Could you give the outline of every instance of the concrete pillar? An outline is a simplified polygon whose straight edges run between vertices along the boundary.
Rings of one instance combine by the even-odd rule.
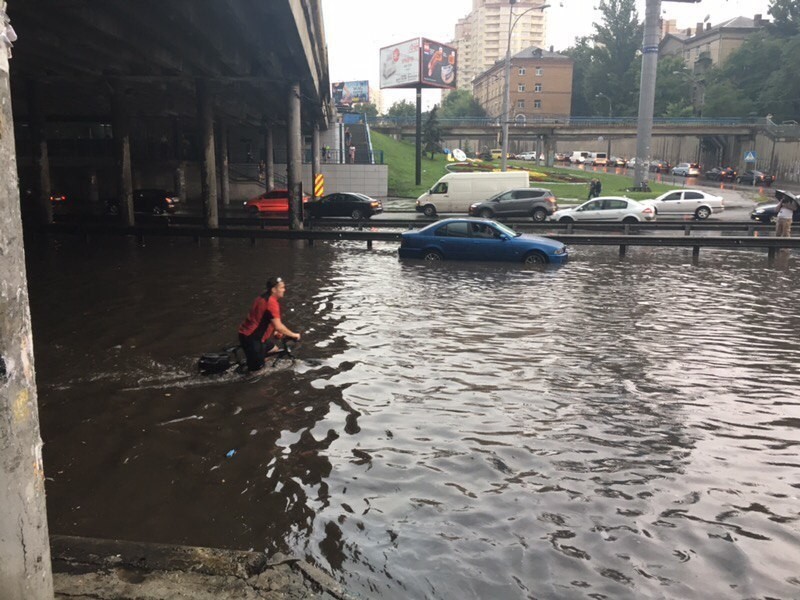
[[[658,55],[660,32],[661,0],[647,0],[646,6],[642,53],[642,62],[640,84],[640,93],[638,115],[636,164],[634,178],[634,186],[641,186],[647,179],[649,174],[645,165],[652,157],[651,147]]]
[[[315,123],[312,134],[312,176],[311,180],[312,194],[315,198],[316,196],[315,192],[317,175],[321,173],[320,148],[320,135],[319,124]]]
[[[274,148],[274,136],[272,126],[268,125],[265,130],[265,180],[266,190],[271,192],[275,187]]]
[[[554,163],[554,154],[555,140],[552,136],[546,135],[543,139],[544,143],[545,165],[549,167],[552,167]]]
[[[175,192],[179,198],[182,206],[186,206],[187,196],[186,184],[185,165],[184,161],[179,163],[174,172],[174,184]]]
[[[207,80],[202,79],[196,79],[196,89],[198,105],[198,128],[201,133],[200,139],[201,151],[201,179],[202,199],[205,227],[210,228],[217,228],[219,224],[214,131],[214,119],[212,102]]]
[[[35,196],[34,198],[38,220],[40,224],[49,224],[53,222],[53,211],[50,199],[51,193],[51,187],[48,148],[45,129],[45,117],[42,100],[41,84],[36,81],[30,81],[28,85],[29,98],[30,123],[32,142],[34,167],[36,172],[36,177],[34,190]]]
[[[221,200],[223,207],[227,208],[230,204],[230,189],[229,166],[228,131],[228,124],[226,119],[220,119],[218,127],[219,129],[219,155],[221,194]]]
[[[134,226],[133,197],[133,189],[131,159],[130,132],[130,117],[127,100],[124,94],[123,84],[119,81],[112,81],[112,125],[116,167],[120,217],[121,222],[127,226]]]
[[[293,230],[303,229],[302,222],[302,141],[301,118],[301,99],[299,83],[294,83],[289,88],[288,98],[287,139],[287,177],[289,197],[289,227]]]
[[[34,358],[21,218],[10,89],[8,59],[5,52],[0,52],[0,257],[0,343],[0,508],[0,598],[6,600],[53,599],[53,589],[48,531],[45,502],[45,492],[35,379]]]

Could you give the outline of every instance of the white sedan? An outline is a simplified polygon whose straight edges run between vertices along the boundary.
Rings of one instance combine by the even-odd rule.
[[[701,220],[708,218],[712,214],[721,213],[724,209],[724,202],[722,197],[713,195],[703,191],[687,189],[668,192],[654,199],[641,201],[641,204],[652,207],[658,215],[668,216],[673,215],[689,215]]]
[[[550,220],[560,222],[589,221],[611,221],[627,223],[650,221],[655,218],[655,212],[653,208],[642,204],[634,200],[624,197],[611,196],[607,197],[599,197],[588,201],[576,207],[558,210],[551,215]]]

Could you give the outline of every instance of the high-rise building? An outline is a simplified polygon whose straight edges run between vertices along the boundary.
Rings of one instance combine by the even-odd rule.
[[[513,11],[511,22],[513,29],[511,40],[511,55],[515,54],[528,47],[544,47],[546,34],[546,10],[534,10],[545,4],[545,0],[519,0],[513,4],[506,0],[473,0],[473,7],[471,13],[458,21],[455,28],[454,44],[458,50],[458,88],[472,91],[472,80],[478,75],[493,66],[495,62],[505,58],[509,32],[509,11]],[[522,15],[515,25],[518,15]]]

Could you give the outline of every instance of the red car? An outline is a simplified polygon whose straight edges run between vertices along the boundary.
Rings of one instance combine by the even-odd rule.
[[[288,190],[284,189],[276,189],[264,193],[245,202],[244,205],[245,209],[249,215],[254,216],[265,214],[276,216],[284,216],[288,215]],[[304,206],[308,202],[309,196],[303,194],[303,202]]]

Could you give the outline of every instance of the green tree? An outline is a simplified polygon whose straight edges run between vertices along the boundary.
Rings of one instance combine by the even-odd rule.
[[[732,82],[718,78],[707,86],[705,93],[705,102],[703,108],[703,115],[709,117],[723,117],[746,116],[755,111],[755,106],[754,102],[744,95]]]
[[[369,119],[378,115],[378,110],[375,104],[371,103],[355,103],[352,107],[353,111],[366,114]]]
[[[586,73],[592,63],[593,57],[593,49],[590,44],[590,39],[587,37],[576,38],[576,44],[563,52],[566,55],[573,59],[573,80],[571,106],[571,114],[575,116],[588,116],[594,113],[593,104],[587,97],[586,88]]]
[[[476,117],[486,117],[486,112],[474,97],[468,90],[454,90],[449,93],[442,102],[441,109],[441,118],[447,118]]]
[[[387,111],[386,116],[391,117],[411,117],[416,116],[416,104],[406,100],[402,100],[394,103]]]
[[[433,107],[428,114],[423,129],[423,139],[422,141],[425,152],[431,152],[431,160],[433,160],[435,152],[440,149],[441,137],[441,132],[438,121],[437,113],[438,105]]]
[[[673,117],[692,116],[694,107],[693,103],[700,91],[698,86],[702,85],[700,79],[688,71],[682,58],[674,56],[669,56],[660,59],[658,63],[654,113],[655,116],[668,116]]]
[[[769,14],[773,17],[773,21],[770,26],[771,30],[784,37],[789,37],[797,35],[800,31],[800,0],[772,0],[771,4],[768,10]]]

